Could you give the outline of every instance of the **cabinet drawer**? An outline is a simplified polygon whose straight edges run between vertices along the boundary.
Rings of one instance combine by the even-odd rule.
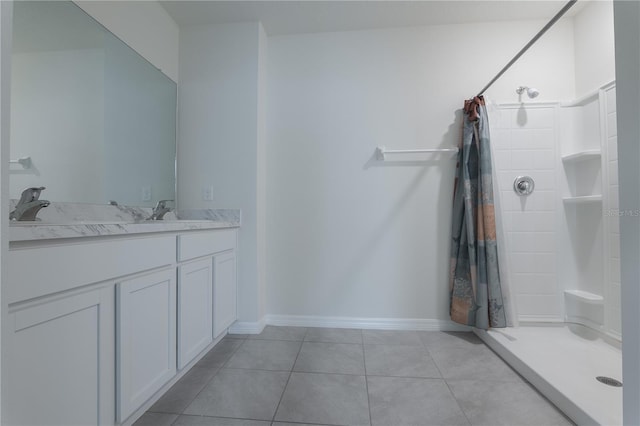
[[[177,261],[183,261],[232,249],[236,247],[236,229],[227,229],[225,230],[219,230],[178,235],[177,246]]]
[[[153,237],[63,244],[52,246],[9,250],[9,284],[7,288],[7,303],[13,303],[127,275],[167,265],[173,264],[175,257],[175,237],[171,236]]]

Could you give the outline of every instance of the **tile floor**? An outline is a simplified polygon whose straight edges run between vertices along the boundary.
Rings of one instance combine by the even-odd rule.
[[[394,426],[415,425],[571,425],[570,421],[471,333],[460,333],[279,327],[267,326],[261,335],[228,335],[142,416],[134,425],[229,426],[352,425]]]

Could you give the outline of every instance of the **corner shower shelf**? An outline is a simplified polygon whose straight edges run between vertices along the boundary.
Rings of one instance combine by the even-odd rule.
[[[565,290],[564,292],[566,296],[570,297],[576,300],[584,303],[593,304],[599,305],[604,303],[604,299],[603,296],[588,292],[580,290]]]
[[[565,163],[572,163],[579,162],[591,159],[596,159],[601,157],[601,151],[596,149],[594,150],[587,150],[567,155],[562,156],[562,161]]]
[[[579,204],[598,203],[602,203],[602,195],[590,195],[588,196],[566,197],[563,198],[563,202],[566,204]]]

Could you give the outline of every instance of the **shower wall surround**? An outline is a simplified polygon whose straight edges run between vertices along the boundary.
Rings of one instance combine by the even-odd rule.
[[[507,265],[505,281],[509,283],[518,320],[532,322],[576,322],[604,332],[620,340],[619,214],[617,179],[615,85],[611,83],[585,97],[569,103],[533,103],[503,104],[494,109],[491,119],[494,158],[500,202]],[[513,180],[520,175],[530,175],[536,182],[535,191],[530,196],[520,197],[513,190]]]
[[[616,96],[616,89],[614,85],[603,89],[605,102],[603,102],[604,134],[607,159],[608,177],[608,192],[605,201],[604,218],[606,222],[605,235],[608,252],[607,279],[605,283],[605,313],[605,329],[608,333],[621,338],[621,289],[620,266],[620,232],[619,221],[620,209],[618,193],[618,166],[617,143]]]
[[[502,105],[493,112],[492,138],[502,217],[511,287],[511,292],[519,321],[561,321],[563,313],[561,298],[562,289],[558,282],[557,247],[558,218],[557,167],[555,106],[551,104],[521,105],[522,104]],[[513,190],[513,180],[519,175],[529,175],[535,180],[535,190],[530,196],[520,197]]]

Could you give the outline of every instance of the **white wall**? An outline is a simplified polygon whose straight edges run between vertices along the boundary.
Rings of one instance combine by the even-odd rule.
[[[8,250],[9,240],[8,236],[9,220],[9,168],[8,161],[9,157],[10,123],[11,45],[13,6],[12,2],[0,2],[0,284],[0,306],[4,306],[4,297],[8,273]],[[4,308],[0,314],[0,331],[5,329],[7,323],[6,318],[7,313]],[[5,355],[5,345],[1,344],[0,366]],[[1,395],[5,390],[0,388],[0,401],[2,400]],[[0,407],[0,420],[2,412]],[[4,336],[4,330],[0,334]],[[5,382],[1,379],[0,384]]]
[[[464,99],[474,95],[544,23],[531,21],[520,22],[424,27],[271,37],[269,43],[267,191],[267,313],[279,315],[304,315],[382,318],[448,319],[448,277],[451,201],[455,162],[450,156],[410,157],[408,162],[377,163],[373,157],[376,145],[398,148],[455,146],[459,139],[459,111]],[[487,93],[493,99],[516,101],[515,87],[526,83],[541,90],[540,99],[571,99],[574,95],[573,21],[561,21]]]
[[[181,208],[242,208],[242,226],[239,232],[238,297],[238,314],[241,321],[254,322],[261,318],[258,260],[258,229],[259,225],[258,210],[258,172],[263,173],[258,164],[259,156],[265,155],[258,148],[258,143],[265,143],[259,132],[261,125],[259,110],[260,56],[266,52],[261,49],[261,25],[256,23],[187,27],[182,30],[180,40],[180,70],[178,168],[178,202]],[[213,201],[203,201],[203,188],[213,186]]]
[[[628,210],[631,214],[620,217],[620,245],[623,352],[623,416],[624,424],[635,425],[640,423],[640,335],[639,331],[640,317],[640,287],[638,280],[640,273],[640,222],[636,213],[640,211],[640,169],[637,165],[640,161],[640,121],[637,114],[640,109],[640,3],[636,2],[616,1],[614,5],[615,31],[617,136],[618,165],[619,169],[619,197],[620,209]]]
[[[160,4],[156,1],[75,1],[75,3],[91,16],[153,64],[174,81],[178,81],[178,64],[179,30],[177,25]]]
[[[609,0],[603,1],[588,1],[586,6],[574,18],[575,60],[575,84],[577,98],[595,90],[615,79],[614,31],[613,18],[613,2]]]
[[[267,128],[267,100],[268,56],[268,38],[261,23],[259,27],[258,76],[258,110],[257,123],[258,127],[257,144],[257,203],[256,207],[257,223],[257,251],[259,299],[258,303],[259,309],[258,318],[262,318],[265,314],[266,304],[266,264],[267,260],[266,225],[266,199],[267,195],[266,154],[268,149]]]

